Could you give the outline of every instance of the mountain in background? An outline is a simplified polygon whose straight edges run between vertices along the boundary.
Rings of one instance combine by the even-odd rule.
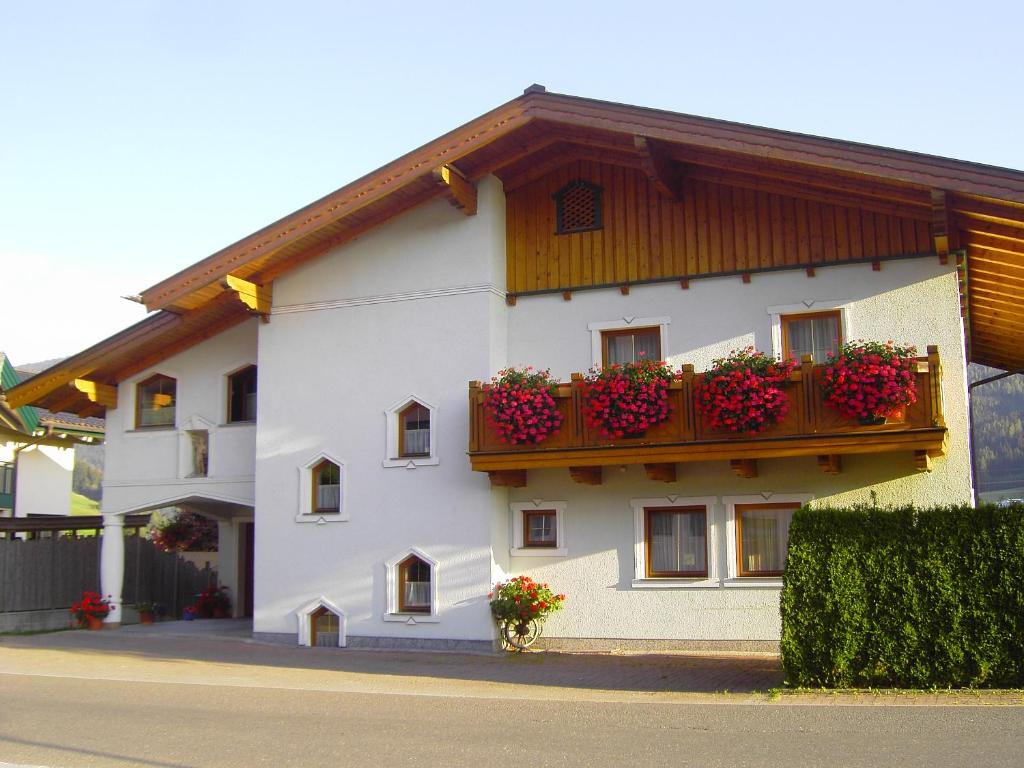
[[[980,491],[988,492],[1011,491],[1024,488],[1024,374],[1019,374],[976,387],[972,393],[974,404],[974,436],[978,486]],[[968,372],[969,380],[973,382],[1000,373],[997,369],[971,365]]]

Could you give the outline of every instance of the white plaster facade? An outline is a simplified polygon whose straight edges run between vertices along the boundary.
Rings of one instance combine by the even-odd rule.
[[[779,633],[777,581],[738,581],[730,571],[730,511],[739,498],[842,504],[868,501],[929,503],[970,502],[964,350],[955,267],[929,257],[885,262],[879,272],[865,264],[819,268],[813,280],[799,270],[755,274],[748,285],[735,276],[691,281],[688,291],[673,283],[634,286],[628,295],[609,289],[521,298],[513,308],[504,303],[505,205],[500,183],[490,176],[479,183],[479,212],[467,218],[442,201],[425,204],[275,280],[271,322],[248,321],[121,383],[118,409],[107,412],[107,460],[103,512],[113,516],[183,501],[220,515],[228,528],[255,518],[255,631],[309,638],[302,619],[320,604],[338,607],[350,643],[356,638],[490,641],[494,635],[486,595],[496,580],[525,571],[569,596],[566,609],[549,620],[544,634],[554,637],[683,640],[777,640]],[[755,479],[740,479],[722,462],[682,464],[675,483],[651,482],[639,466],[607,469],[602,487],[575,484],[564,470],[531,471],[526,489],[492,489],[485,474],[471,472],[467,456],[467,381],[486,379],[508,364],[548,367],[562,379],[593,364],[595,330],[657,317],[668,361],[706,367],[712,359],[749,343],[767,352],[778,342],[778,314],[797,308],[842,307],[845,339],[870,338],[941,348],[948,449],[928,473],[916,472],[910,455],[845,456],[840,476],[823,475],[811,459],[762,460]],[[699,498],[708,508],[709,576],[698,584],[638,579],[635,508],[654,498],[673,504]],[[387,415],[411,397],[432,408],[432,461],[392,463]],[[303,525],[304,474],[319,455],[343,465],[344,514]],[[134,384],[158,371],[179,381],[176,428],[134,430]],[[549,556],[522,556],[515,538],[516,516],[526,504],[558,503],[561,546]],[[434,568],[430,613],[396,616],[394,564],[411,551]],[[258,424],[225,426],[226,374],[250,363],[258,363]],[[181,475],[180,426],[193,416],[210,425],[210,476],[190,479]]]
[[[30,515],[50,515],[61,516],[70,514],[74,459],[74,448],[48,445],[13,443],[0,443],[0,461],[16,467],[16,493],[12,494],[14,505],[7,512],[14,517],[26,517]]]

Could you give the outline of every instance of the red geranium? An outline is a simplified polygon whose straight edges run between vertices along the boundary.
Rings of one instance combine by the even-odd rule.
[[[598,429],[603,437],[616,438],[636,436],[667,419],[669,415],[668,389],[673,377],[672,371],[664,362],[642,359],[637,362],[603,368],[594,368],[589,371],[582,384],[582,414],[588,428]]]
[[[893,415],[895,411],[916,401],[916,386],[913,368],[916,361],[916,348],[912,346],[898,346],[891,339],[884,344],[880,342],[858,340],[844,344],[838,355],[830,355],[822,376],[823,393],[828,404],[849,418],[868,421]]]
[[[490,603],[492,614],[497,621],[524,619],[542,619],[552,612],[560,610],[565,599],[565,595],[552,593],[548,584],[534,582],[531,577],[523,575],[515,577],[505,582],[500,582],[495,586]]]
[[[697,407],[705,415],[712,429],[755,434],[782,421],[789,409],[788,395],[778,385],[786,381],[796,366],[795,360],[778,361],[748,347],[741,350],[731,350],[728,357],[715,360],[713,368],[705,372],[697,390]]]
[[[483,386],[485,397],[484,406],[489,425],[496,431],[502,441],[515,445],[521,443],[539,443],[558,431],[564,417],[558,410],[554,396],[557,391],[558,381],[551,378],[549,370],[537,371],[530,366],[520,370],[512,367],[499,371],[498,376],[492,378],[490,383]]]
[[[84,624],[87,617],[102,618],[106,617],[110,611],[110,607],[109,600],[102,597],[98,592],[86,591],[83,594],[82,599],[71,606],[70,610],[79,624]]]

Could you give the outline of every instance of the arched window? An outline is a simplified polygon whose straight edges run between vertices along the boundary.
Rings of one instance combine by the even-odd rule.
[[[603,191],[601,187],[581,179],[576,179],[565,186],[553,195],[556,207],[557,234],[590,231],[603,228],[601,199]]]
[[[430,411],[419,403],[414,401],[399,413],[399,458],[430,456]]]
[[[320,606],[309,616],[310,626],[310,646],[339,647],[340,622],[339,616],[324,606]]]
[[[176,379],[161,374],[157,374],[141,382],[136,385],[136,428],[174,426],[175,422],[176,390]]]
[[[411,555],[397,565],[398,587],[398,610],[402,613],[431,613],[431,569],[430,565],[415,555]]]
[[[312,468],[312,511],[316,514],[336,514],[340,512],[341,492],[341,476],[340,467],[329,460],[324,459]]]

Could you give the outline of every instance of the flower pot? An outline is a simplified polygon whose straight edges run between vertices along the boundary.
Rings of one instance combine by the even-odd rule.
[[[226,618],[227,614],[224,608],[214,608],[212,612],[212,618],[219,619]]]
[[[87,629],[93,631],[98,631],[103,629],[103,619],[97,616],[87,615],[85,619]]]
[[[138,615],[140,623],[144,625],[150,625],[155,623],[155,614],[150,611],[140,611]]]
[[[863,426],[871,426],[884,424],[886,421],[886,417],[879,415],[869,415],[858,418],[858,423]]]
[[[196,616],[194,612],[185,611],[182,617],[184,621],[191,621],[195,620]]]

